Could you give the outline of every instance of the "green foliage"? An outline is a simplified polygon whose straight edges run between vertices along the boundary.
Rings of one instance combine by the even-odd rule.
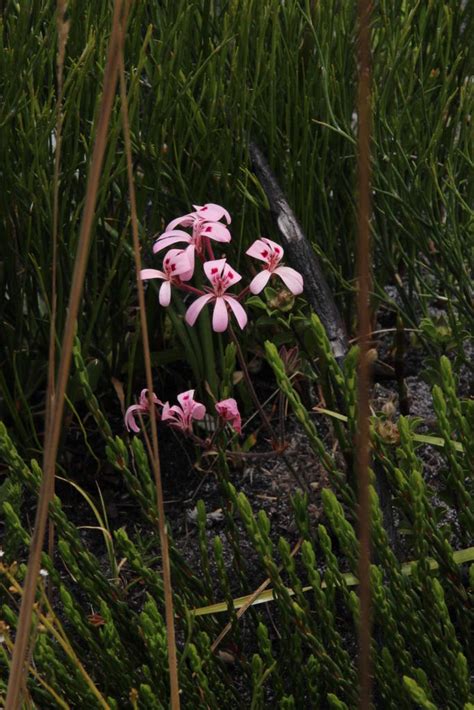
[[[357,672],[352,648],[358,620],[357,599],[344,580],[344,566],[357,567],[357,542],[350,510],[343,507],[330,489],[323,490],[323,504],[329,527],[319,526],[316,539],[310,527],[304,525],[305,497],[294,501],[303,536],[300,566],[285,538],[273,543],[270,522],[262,510],[256,516],[247,498],[228,484],[222,488],[229,502],[242,518],[250,542],[260,560],[262,580],[268,574],[275,594],[279,639],[274,640],[262,617],[248,612],[247,628],[253,627],[259,650],[251,659],[238,661],[250,694],[248,707],[265,708],[267,693],[277,699],[279,707],[300,707],[327,701],[330,707],[353,707],[357,699]],[[409,489],[419,538],[413,550],[435,557],[441,574],[434,576],[422,557],[408,577],[388,545],[375,490],[371,495],[374,537],[378,561],[372,568],[374,615],[374,666],[376,690],[387,708],[411,708],[410,701],[425,707],[455,708],[472,701],[469,673],[471,613],[464,604],[472,593],[452,561],[452,552],[444,536],[433,537],[431,503],[417,475],[416,458],[408,426],[401,424],[401,462],[414,468],[408,489],[403,474],[399,479],[404,497]],[[58,551],[69,575],[59,575],[46,555],[43,560],[61,600],[54,613],[65,620],[70,645],[112,707],[128,706],[135,694],[144,707],[163,707],[168,692],[166,634],[162,582],[157,558],[152,548],[159,542],[149,504],[143,495],[143,510],[149,529],[147,544],[139,531],[117,530],[114,537],[116,554],[124,557],[118,581],[107,579],[64,514],[57,498],[52,509],[57,530]],[[228,669],[209,648],[221,627],[218,617],[192,615],[191,609],[212,603],[215,594],[205,533],[206,513],[203,502],[197,504],[202,569],[193,572],[185,567],[173,543],[171,551],[178,629],[184,640],[179,649],[180,681],[186,708],[205,703],[211,707],[239,702]],[[94,699],[82,673],[46,629],[41,630],[34,651],[35,670],[49,687],[67,689],[66,702],[94,705]],[[10,537],[16,538],[16,555],[29,543],[29,535],[14,508],[19,486],[30,494],[36,492],[36,478],[21,459],[3,428],[0,435],[1,454],[10,466],[10,486],[2,489]],[[220,597],[226,599],[232,623],[231,638],[239,642],[242,632],[233,607],[232,593],[236,581],[223,556],[221,538],[214,540]],[[8,590],[14,577],[20,579],[24,569],[11,564],[11,556],[2,557],[0,592],[3,604],[3,619],[14,629],[17,613]],[[128,469],[128,453],[120,439],[108,440],[108,451],[124,458],[118,467],[126,481],[133,475]],[[32,682],[28,688],[39,707],[48,696],[47,689]],[[146,593],[141,608],[137,608],[135,590],[143,587]],[[134,441],[135,456],[142,457],[139,440]],[[0,663],[8,665],[8,655],[3,654]],[[256,584],[247,579],[247,592]]]
[[[403,676],[403,681],[405,688],[408,692],[410,696],[417,704],[425,710],[437,710],[437,706],[429,701],[423,688],[418,685],[415,680],[407,676]]]
[[[125,52],[140,234],[145,265],[152,265],[151,240],[171,218],[209,200],[224,204],[232,213],[236,268],[249,242],[262,233],[272,236],[265,198],[250,169],[247,152],[249,137],[260,142],[323,266],[350,325],[351,321],[355,222],[355,5],[334,0],[327,2],[191,2],[168,0],[158,3],[134,3],[128,25]],[[405,324],[422,327],[419,335],[435,354],[455,343],[458,362],[467,361],[461,341],[472,329],[472,305],[469,283],[471,204],[469,199],[471,86],[469,44],[474,21],[469,3],[392,3],[385,0],[373,6],[374,112],[373,167],[376,300],[401,313]],[[0,29],[4,48],[0,60],[2,102],[0,110],[2,169],[0,176],[0,290],[5,295],[0,305],[0,369],[1,415],[10,419],[23,446],[38,450],[42,421],[37,396],[45,387],[48,348],[52,251],[51,236],[54,161],[56,28],[55,3],[7,1],[0,15]],[[125,383],[127,402],[136,388],[132,378],[142,376],[127,193],[125,159],[118,101],[113,110],[78,334],[86,367],[94,369],[93,393],[112,397],[111,376]],[[65,58],[64,115],[60,193],[58,295],[58,335],[63,329],[96,119],[111,18],[111,3],[99,2],[84,10],[71,3],[71,23]],[[196,381],[211,377],[198,335],[187,328],[176,304],[167,312],[159,307],[153,286],[146,296],[155,359],[165,378],[174,362],[185,359]],[[429,324],[428,305],[434,299],[447,303],[445,332]],[[401,306],[383,291],[387,282],[395,283]]]
[[[197,502],[199,568],[190,570],[171,540],[171,557],[179,642],[180,683],[187,706],[237,704],[240,696],[229,669],[210,645],[224,624],[213,614],[195,616],[191,611],[224,599],[230,622],[229,640],[241,648],[250,632],[258,645],[251,658],[235,657],[248,695],[248,707],[263,708],[271,697],[282,707],[328,706],[353,707],[357,701],[357,671],[354,645],[359,619],[358,595],[347,584],[347,569],[357,573],[358,546],[353,499],[342,476],[334,476],[335,490],[322,489],[325,523],[314,529],[308,518],[308,497],[298,494],[294,500],[295,518],[301,539],[301,551],[294,555],[286,538],[275,539],[265,511],[255,512],[247,497],[228,483],[225,459],[219,458],[227,541],[235,556],[233,568],[225,558],[221,536],[215,537],[211,556],[204,502]],[[129,448],[120,437],[112,438],[105,426],[102,431],[108,458],[141,510],[146,531],[120,528],[110,540],[104,533],[104,552],[113,553],[116,567],[113,577],[107,575],[67,517],[57,497],[50,508],[56,527],[58,559],[67,572],[61,574],[46,554],[42,563],[59,595],[53,618],[63,622],[73,657],[41,621],[33,658],[42,685],[31,675],[28,689],[38,707],[50,702],[50,689],[67,688],[61,696],[69,703],[94,706],[95,697],[78,664],[77,658],[112,708],[135,702],[147,707],[165,707],[168,691],[166,633],[154,486],[144,446],[137,436]],[[371,572],[374,623],[373,656],[375,692],[387,708],[436,707],[456,708],[473,702],[470,676],[473,590],[469,575],[464,575],[453,557],[459,537],[452,516],[445,518],[423,477],[423,464],[415,437],[416,423],[402,416],[398,421],[398,446],[380,437],[376,416],[373,422],[373,455],[387,477],[395,504],[409,528],[404,542],[408,556],[417,560],[408,573],[389,544],[375,487],[371,488],[372,530],[375,559]],[[7,533],[0,571],[0,592],[6,637],[10,639],[18,618],[11,592],[12,580],[23,580],[24,565],[16,566],[31,538],[21,510],[25,496],[37,496],[40,471],[37,461],[25,462],[0,422],[0,454],[10,473],[0,492]],[[469,461],[470,422],[464,401],[459,398],[448,361],[440,361],[441,378],[433,393],[439,429],[445,443],[456,435],[467,449],[447,446],[440,481],[455,491],[451,505],[467,534],[470,519],[464,504],[470,494]],[[245,637],[234,607],[235,595],[252,592],[257,583],[254,571],[250,577],[241,553],[236,515],[240,517],[260,569],[258,584],[268,576],[273,590],[278,639],[258,611],[247,610]],[[267,344],[267,353],[281,389],[299,418],[317,453],[326,449],[317,427],[288,378],[275,348]],[[354,366],[350,363],[343,370],[335,370],[329,381],[336,397],[354,389]],[[87,377],[80,377],[80,393],[92,414],[100,405],[89,388]],[[344,441],[354,427],[355,411],[348,406],[348,422],[342,422]],[[3,669],[10,663],[7,650],[0,658]],[[103,421],[103,411],[94,413],[97,423]],[[91,508],[100,517],[99,509],[90,498]],[[233,359],[230,349],[226,355],[231,368]]]

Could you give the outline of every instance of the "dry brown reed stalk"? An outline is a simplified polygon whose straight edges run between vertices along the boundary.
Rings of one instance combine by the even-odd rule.
[[[117,82],[120,35],[120,23],[123,13],[123,0],[115,0],[111,34],[103,83],[103,91],[92,158],[87,185],[85,202],[73,275],[54,397],[49,426],[46,435],[43,463],[43,474],[37,508],[34,530],[31,540],[27,569],[7,690],[6,703],[7,710],[17,710],[21,705],[21,689],[28,669],[26,661],[33,608],[38,581],[42,551],[48,517],[49,504],[52,496],[56,461],[64,409],[65,396],[69,375],[74,337],[89,251],[97,194],[107,140],[107,133]]]
[[[158,514],[158,522],[162,559],[162,567],[168,652],[171,710],[179,710],[180,704],[179,684],[174,619],[172,586],[168,536],[165,517],[164,502],[161,475],[156,418],[154,414],[155,406],[153,400],[153,381],[148,328],[143,283],[140,276],[140,272],[142,267],[140,249],[135,191],[133,173],[132,153],[123,52],[124,33],[123,32],[119,60],[120,91],[124,140],[127,164],[132,232],[139,306],[144,358],[150,411],[151,437],[151,450],[148,446],[155,480]]]
[[[41,600],[46,608],[46,612],[44,613],[35,607],[35,613],[39,624],[45,628],[60,646],[73,663],[75,667],[83,678],[88,687],[98,702],[99,706],[106,710],[110,710],[110,706],[100,692],[73,649],[58,617],[55,613],[50,603],[44,590],[40,588],[41,594]],[[24,593],[20,585],[12,574],[8,570],[2,569],[9,581],[11,586],[10,588],[15,594],[20,596]],[[40,681],[44,685],[45,681]]]
[[[55,362],[56,358],[55,348],[57,309],[57,257],[59,222],[59,195],[60,169],[62,142],[63,110],[62,112],[64,63],[66,46],[70,27],[70,23],[66,18],[68,6],[67,0],[58,0],[57,4],[56,17],[58,45],[56,68],[57,84],[56,117],[55,140],[56,139],[53,184],[53,213],[52,236],[53,247],[51,281],[51,300],[50,307],[51,315],[49,341],[47,392],[45,414],[45,440],[47,439],[51,413],[54,407]],[[52,559],[54,552],[54,523],[50,518],[48,534],[48,554]],[[52,588],[51,581],[48,579],[48,595],[51,596]],[[51,494],[51,500],[54,495],[54,479]]]
[[[254,603],[265,590],[271,582],[271,578],[267,578],[247,599],[237,612],[236,615],[236,620],[240,619],[243,615]],[[211,645],[211,652],[215,653],[218,647],[227,634],[232,628],[232,621],[227,623]],[[290,552],[290,556],[294,557],[300,549],[303,542],[303,538],[300,538]],[[278,570],[279,572],[283,569],[283,565],[281,565]]]
[[[42,677],[33,665],[29,665],[29,672],[42,687],[48,692],[49,692],[55,701],[58,708],[63,708],[63,710],[69,710],[70,707]],[[14,643],[6,636],[4,641],[7,651],[11,654],[14,647]]]
[[[371,7],[370,0],[358,0],[358,36],[357,40],[358,62],[358,224],[357,257],[358,294],[357,303],[360,356],[358,370],[357,458],[359,559],[358,566],[360,613],[358,636],[359,708],[366,710],[371,706],[371,590],[370,585],[371,533],[369,488],[370,432],[369,426],[370,366],[368,354],[371,335],[370,300],[371,274],[370,241],[370,217],[371,205],[370,192],[371,176],[370,153],[371,118],[371,101],[370,22]]]

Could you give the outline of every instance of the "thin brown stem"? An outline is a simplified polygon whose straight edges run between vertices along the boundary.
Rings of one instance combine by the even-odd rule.
[[[189,292],[195,294],[199,296],[205,295],[206,292],[202,290],[196,288],[186,283],[182,282],[177,282],[172,285],[181,290]]]
[[[271,578],[267,578],[247,599],[245,602],[236,613],[236,618],[240,619],[250,606],[252,606],[256,600],[268,586],[271,582]],[[216,638],[211,647],[211,651],[214,653],[220,644],[232,627],[232,622],[228,622]],[[300,538],[290,552],[290,556],[294,557],[300,549],[303,542],[303,538]],[[279,573],[283,568],[282,564],[278,569]]]
[[[57,71],[56,127],[55,134],[56,139],[53,184],[53,209],[52,242],[53,247],[51,283],[51,315],[49,339],[48,371],[45,422],[45,433],[50,426],[50,419],[54,406],[54,394],[56,354],[55,352],[57,309],[57,260],[59,225],[59,193],[62,140],[63,112],[62,113],[64,61],[66,45],[68,37],[70,24],[66,19],[67,5],[67,0],[58,0],[56,21],[58,38]],[[50,518],[48,533],[48,554],[53,560],[54,552],[54,522]],[[48,579],[48,594],[51,598],[52,590],[51,580]],[[50,498],[54,498],[54,479]]]
[[[238,301],[242,300],[250,291],[250,288],[247,286],[240,292],[239,293],[236,297]]]
[[[121,106],[122,110],[123,130],[127,164],[133,242],[140,316],[146,377],[150,408],[150,417],[152,448],[151,460],[156,486],[159,530],[163,570],[163,579],[169,670],[171,706],[172,710],[179,710],[180,702],[178,673],[173,606],[173,600],[168,536],[165,517],[163,493],[161,476],[155,407],[153,400],[153,382],[149,339],[143,283],[140,277],[141,261],[136,201],[133,174],[133,168],[124,63],[122,41],[120,49],[119,63]]]
[[[229,326],[229,333],[236,347],[237,354],[243,374],[251,396],[265,426],[270,436],[272,443],[278,445],[278,437],[267,415],[262,406],[255,390],[238,340],[231,326]],[[307,482],[292,465],[288,457],[279,448],[278,452],[292,476],[300,487],[307,492],[310,497],[313,497],[313,493]]]
[[[358,118],[359,122],[358,141],[358,230],[357,253],[358,293],[357,303],[360,355],[358,370],[358,405],[357,438],[358,510],[359,555],[358,570],[359,585],[360,619],[358,638],[359,654],[358,658],[359,678],[359,709],[368,710],[371,705],[371,590],[370,585],[371,535],[369,485],[370,445],[370,364],[368,354],[371,336],[370,298],[371,284],[370,229],[371,200],[370,195],[371,174],[370,151],[371,119],[371,106],[370,17],[371,9],[370,0],[358,0]]]
[[[73,649],[65,632],[57,616],[54,612],[43,589],[40,588],[41,594],[41,601],[46,606],[47,614],[41,612],[40,608],[35,609],[35,613],[37,618],[37,622],[44,626],[61,646],[65,652],[73,662],[76,669],[80,672],[89,688],[95,696],[101,706],[106,710],[110,710],[110,707],[101,694]],[[22,595],[23,591],[20,585],[12,574],[7,570],[3,570],[16,594]]]
[[[28,563],[8,684],[6,700],[6,707],[13,709],[21,707],[21,689],[27,668],[25,664],[33,609],[38,580],[42,550],[48,518],[49,505],[52,494],[56,462],[64,410],[65,396],[68,381],[77,320],[88,257],[100,177],[107,140],[107,133],[115,92],[117,77],[120,31],[120,21],[123,5],[122,0],[116,0],[113,13],[112,30],[109,43],[107,60],[103,83],[103,90],[92,159],[90,168],[83,214],[68,306],[68,316],[66,320],[54,400],[45,445],[43,463],[43,475],[40,489],[34,530],[31,540]]]

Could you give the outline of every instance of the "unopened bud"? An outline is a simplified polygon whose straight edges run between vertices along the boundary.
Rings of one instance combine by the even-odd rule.
[[[388,419],[392,419],[394,416],[396,412],[396,408],[392,400],[389,400],[384,404],[382,408],[382,412],[386,415]]]

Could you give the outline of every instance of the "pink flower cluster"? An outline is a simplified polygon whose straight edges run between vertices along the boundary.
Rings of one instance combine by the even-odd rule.
[[[179,404],[170,406],[169,402],[162,403],[153,392],[152,396],[158,418],[164,422],[186,434],[193,435],[193,422],[202,420],[206,413],[206,406],[194,400],[194,389],[182,393],[177,396]],[[228,398],[216,403],[215,408],[220,419],[223,424],[229,423],[232,428],[239,434],[241,433],[241,418],[236,400],[232,398]],[[148,390],[144,389],[141,393],[138,404],[133,405],[128,408],[125,415],[125,424],[128,430],[136,433],[140,431],[135,418],[138,415],[148,414],[150,409]],[[161,406],[161,412],[157,408]]]
[[[159,301],[162,306],[170,305],[172,287],[198,296],[186,311],[186,322],[192,327],[206,304],[214,303],[212,325],[215,332],[224,332],[229,326],[229,313],[234,316],[241,330],[247,325],[248,318],[241,302],[248,293],[257,294],[263,290],[273,275],[280,277],[287,288],[296,296],[303,292],[303,278],[296,270],[280,264],[285,253],[281,246],[266,238],[257,239],[246,253],[250,256],[263,262],[262,270],[252,279],[249,285],[238,293],[228,293],[228,289],[241,281],[242,277],[227,262],[225,258],[215,259],[212,243],[230,243],[231,236],[228,226],[231,222],[230,214],[218,204],[209,203],[202,206],[194,205],[194,211],[170,222],[153,247],[153,252],[157,253],[175,244],[181,243],[188,245],[182,249],[172,248],[165,254],[162,270],[152,269],[142,269],[141,279],[159,279],[163,281],[159,293]],[[201,261],[205,275],[210,285],[201,290],[188,284],[195,271],[196,257]]]

